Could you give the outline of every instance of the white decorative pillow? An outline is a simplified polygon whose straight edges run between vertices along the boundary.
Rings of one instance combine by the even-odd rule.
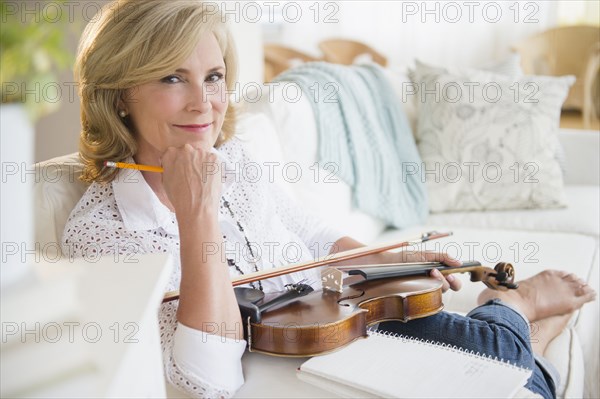
[[[446,66],[442,67],[426,63],[416,59],[414,68],[408,68],[407,73],[411,83],[403,83],[402,90],[402,102],[406,113],[411,112],[418,113],[420,103],[416,86],[428,75],[437,75],[447,73],[462,75],[481,70],[491,72],[513,78],[517,78],[522,76],[523,72],[520,65],[521,58],[518,53],[510,53],[510,55],[499,61],[488,64],[476,69],[464,67]],[[408,116],[414,134],[416,131],[416,123],[412,123],[413,121],[409,114]],[[387,77],[391,80],[393,78]]]
[[[512,79],[516,79],[523,76],[523,72],[520,65],[521,58],[518,53],[511,53],[509,56],[497,62],[490,63],[479,68],[458,67],[452,66],[437,66],[423,62],[417,59],[415,61],[415,68],[408,68],[408,75],[412,83],[418,87],[411,87],[410,95],[404,95],[408,98],[413,101],[413,107],[418,110],[420,103],[419,92],[413,94],[413,91],[417,90],[420,83],[429,76],[433,75],[435,76],[447,73],[459,75],[468,76],[479,71],[485,71],[505,76]]]
[[[559,143],[557,135],[561,106],[575,77],[524,76],[515,80],[485,71],[469,70],[460,74],[428,72],[422,75],[419,84],[419,115],[416,139],[423,164],[419,172],[426,181],[429,193],[431,212],[562,207],[565,203],[562,172],[556,156]]]
[[[487,64],[478,68],[459,67],[451,66],[437,66],[423,62],[417,59],[415,61],[415,68],[408,68],[408,74],[413,82],[418,83],[427,75],[447,73],[462,75],[466,75],[480,71],[485,71],[515,79],[519,78],[523,76],[523,71],[520,65],[521,59],[519,53],[510,53],[507,57],[497,62]]]
[[[506,57],[499,61],[487,64],[476,69],[463,67],[441,67],[428,64],[419,60],[415,60],[415,68],[408,71],[410,77],[412,82],[418,84],[426,77],[432,75],[438,75],[446,73],[454,74],[464,76],[470,76],[475,73],[485,71],[501,75],[513,79],[517,79],[523,77],[524,73],[520,65],[521,61],[521,57],[519,53],[513,52]],[[563,177],[566,173],[566,162],[564,154],[564,150],[561,145],[557,145],[555,156],[559,161]],[[418,109],[420,102],[418,96],[414,96],[414,107]]]

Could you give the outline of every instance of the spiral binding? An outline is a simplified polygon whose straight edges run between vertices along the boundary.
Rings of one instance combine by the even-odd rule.
[[[371,328],[367,330],[368,336],[377,335],[395,339],[416,343],[421,345],[434,346],[448,351],[459,352],[470,357],[475,357],[489,362],[501,364],[511,368],[526,371],[531,371],[531,369],[522,367],[516,364],[504,359],[487,355],[462,348],[457,346],[430,340],[426,340],[412,337],[401,334],[398,334],[388,331],[377,330],[376,328]]]

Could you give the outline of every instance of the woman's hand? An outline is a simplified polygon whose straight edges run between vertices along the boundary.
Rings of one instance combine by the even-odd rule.
[[[162,154],[161,161],[164,170],[162,179],[165,192],[177,216],[179,231],[181,270],[180,295],[177,311],[177,320],[185,326],[212,334],[243,339],[243,329],[238,305],[232,287],[224,252],[223,237],[218,218],[222,184],[217,155],[209,151],[186,144],[181,147],[170,147]]]
[[[448,266],[453,267],[461,266],[462,262],[453,258],[447,254],[428,251],[410,251],[406,250],[399,252],[384,252],[361,257],[344,262],[343,265],[378,264],[400,263],[423,262],[441,262]],[[351,237],[345,236],[336,241],[332,249],[331,254],[335,253],[365,247],[365,245]],[[445,292],[449,289],[456,291],[460,290],[462,285],[460,280],[451,274],[445,277],[436,269],[431,271],[431,276],[440,280],[443,282],[442,290]]]
[[[407,263],[412,262],[441,262],[448,266],[453,267],[461,266],[462,262],[449,256],[448,254],[444,253],[425,251],[401,251],[403,252],[390,253],[396,256],[395,262]],[[442,281],[443,283],[442,291],[445,292],[449,289],[456,291],[460,290],[462,286],[461,281],[451,274],[444,276],[437,269],[433,269],[430,275]]]
[[[178,217],[187,218],[210,214],[217,215],[221,194],[222,181],[217,156],[213,153],[200,148],[194,148],[189,143],[181,147],[170,147],[163,153],[161,160],[164,170],[162,179],[165,191]]]

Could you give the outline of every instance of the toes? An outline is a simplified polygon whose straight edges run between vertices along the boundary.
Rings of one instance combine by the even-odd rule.
[[[569,276],[573,276],[573,274],[569,272],[562,270],[547,270],[548,274],[551,276],[557,276],[564,279],[568,277]]]
[[[579,285],[580,288],[585,290],[588,291],[594,291],[592,287],[585,281],[583,279],[579,279],[578,281]]]
[[[590,291],[586,289],[586,286],[582,285],[581,285],[576,289],[575,294],[575,295],[579,297],[585,295]]]
[[[569,273],[562,276],[562,279],[569,282],[578,282],[578,280],[580,280],[578,276],[572,273]]]
[[[595,291],[591,291],[593,292],[588,292],[585,296],[585,300],[586,302],[590,302],[595,300],[597,295]]]
[[[588,301],[595,299],[596,295],[596,294],[595,290],[590,287],[590,286],[586,284],[580,289],[583,291],[582,296],[584,296],[587,300]]]

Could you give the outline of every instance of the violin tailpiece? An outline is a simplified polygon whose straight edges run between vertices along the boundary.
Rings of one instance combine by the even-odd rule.
[[[326,290],[335,291],[341,293],[343,290],[343,272],[333,267],[328,267],[330,268],[323,269],[321,273],[322,283],[323,289]]]

